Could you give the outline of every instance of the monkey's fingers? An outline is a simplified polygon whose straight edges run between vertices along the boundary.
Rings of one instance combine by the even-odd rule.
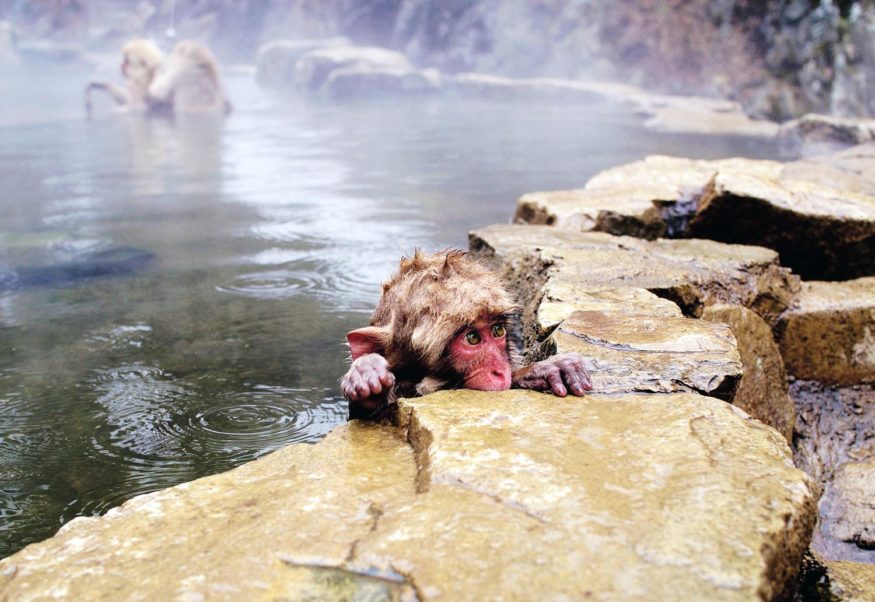
[[[567,390],[562,377],[562,371],[558,369],[553,369],[546,374],[546,378],[553,392],[556,396],[563,397],[567,396]]]

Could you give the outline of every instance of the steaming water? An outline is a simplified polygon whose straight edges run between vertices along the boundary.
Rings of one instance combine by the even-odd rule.
[[[468,229],[509,219],[517,196],[528,191],[578,186],[599,170],[657,152],[703,157],[771,155],[773,150],[741,140],[667,136],[644,132],[632,117],[611,109],[420,100],[391,105],[377,102],[343,106],[269,100],[245,79],[230,81],[236,112],[224,122],[192,119],[175,123],[104,114],[88,122],[79,107],[81,81],[60,77],[36,88],[22,85],[0,99],[0,280],[0,558],[52,533],[75,516],[98,514],[132,497],[236,466],[286,444],[316,441],[345,419],[346,407],[335,384],[345,365],[341,343],[345,331],[365,324],[378,295],[380,281],[415,247],[465,246]],[[139,249],[155,254],[143,271],[36,287],[15,284],[16,273],[87,259],[94,251],[119,247]]]

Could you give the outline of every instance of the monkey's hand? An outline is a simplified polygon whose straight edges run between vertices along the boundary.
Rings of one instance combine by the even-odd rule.
[[[513,373],[512,378],[512,386],[517,388],[530,389],[538,391],[552,391],[556,396],[565,397],[569,391],[576,396],[583,396],[585,392],[592,389],[592,383],[589,375],[583,364],[583,358],[577,353],[564,353],[532,364]]]
[[[348,371],[341,379],[341,389],[344,396],[350,403],[367,412],[375,410],[384,404],[388,395],[395,383],[395,377],[390,370],[387,360],[377,353],[370,353],[361,356],[354,360]]]

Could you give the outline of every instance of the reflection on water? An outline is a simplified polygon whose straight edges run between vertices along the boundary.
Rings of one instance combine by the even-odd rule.
[[[674,137],[645,133],[631,117],[602,107],[578,108],[417,100],[405,104],[363,103],[347,107],[266,100],[247,81],[231,82],[237,110],[227,121],[192,119],[175,122],[106,115],[88,123],[79,114],[79,107],[55,108],[50,123],[39,123],[27,108],[20,124],[0,128],[0,557],[49,535],[73,516],[99,514],[131,497],[235,466],[288,443],[316,441],[345,418],[346,407],[336,388],[345,363],[341,341],[346,330],[363,325],[379,294],[379,285],[406,252],[466,244],[467,229],[509,219],[516,197],[527,191],[578,186],[600,169],[656,152],[706,157],[771,154],[769,150],[735,141]],[[109,277],[94,277],[85,269],[63,280],[57,267],[83,264],[122,248],[142,250],[151,260]],[[8,121],[16,108],[0,98],[0,108]],[[34,283],[17,277],[28,272],[49,275]]]

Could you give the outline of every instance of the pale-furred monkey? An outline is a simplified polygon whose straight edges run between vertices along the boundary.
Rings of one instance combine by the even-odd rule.
[[[353,362],[341,381],[342,392],[350,403],[350,418],[379,417],[397,398],[423,395],[442,389],[462,388],[497,391],[513,387],[552,392],[560,397],[570,394],[581,396],[593,386],[579,354],[567,353],[521,367],[518,308],[497,276],[458,249],[428,255],[417,251],[412,258],[402,258],[398,271],[383,284],[381,297],[368,326],[351,331],[347,336]]]
[[[156,106],[170,106],[174,113],[228,113],[232,108],[225,96],[221,83],[218,63],[210,51],[203,45],[191,40],[184,40],[177,43],[167,58],[158,70],[148,88],[148,100]]]
[[[124,87],[108,82],[93,81],[88,84],[85,91],[85,102],[86,108],[90,113],[92,106],[91,94],[95,90],[101,90],[107,93],[115,102],[121,110],[136,112],[145,112],[151,110],[150,102],[147,97],[148,91],[156,72],[164,60],[164,55],[156,45],[147,39],[135,39],[126,43],[122,48],[122,56],[121,71],[125,81]]]
[[[86,109],[91,112],[92,102],[91,95],[94,90],[104,90],[115,101],[119,109],[128,112],[141,112],[149,114],[189,114],[193,113],[224,114],[232,110],[222,88],[218,63],[208,49],[199,43],[188,40],[180,41],[166,58],[152,42],[144,39],[135,39],[125,44],[122,50],[123,58],[121,68],[125,81],[125,88],[106,82],[92,82],[86,87],[85,98]]]

